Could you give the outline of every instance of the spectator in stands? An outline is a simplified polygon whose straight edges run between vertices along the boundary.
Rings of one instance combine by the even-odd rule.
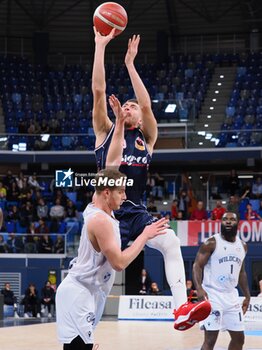
[[[152,194],[155,199],[159,199],[162,200],[164,195],[165,183],[165,179],[157,173],[155,173],[154,176],[155,181],[155,185],[152,190]]]
[[[32,204],[29,201],[22,205],[22,206],[20,209],[20,222],[21,226],[26,227],[28,227],[33,220],[34,217],[33,210],[34,209]]]
[[[152,192],[155,185],[155,180],[153,176],[148,172],[147,175],[146,191],[146,194],[147,198],[152,195]]]
[[[47,234],[46,234],[42,236],[41,237],[39,241],[39,249],[38,247],[39,253],[47,254],[51,254],[53,251],[53,242],[51,236]]]
[[[38,292],[36,289],[35,285],[32,283],[30,283],[29,286],[25,292],[25,295],[22,301],[22,303],[24,306],[24,317],[28,318],[29,317],[29,313],[32,313],[32,316],[35,317],[40,318],[40,308],[41,310],[40,300],[38,296]]]
[[[38,222],[38,226],[36,227],[35,232],[38,234],[47,234],[49,233],[49,229],[44,220],[42,219],[41,218]]]
[[[204,205],[203,201],[198,201],[197,204],[197,208],[193,211],[191,215],[190,220],[206,220],[208,219],[208,215],[206,210],[204,209]]]
[[[58,232],[59,225],[62,220],[64,219],[65,215],[65,210],[61,203],[60,199],[59,198],[55,200],[55,205],[50,208],[51,227],[50,228],[51,232]]]
[[[64,244],[64,240],[62,235],[58,235],[54,245],[54,253],[60,254],[64,254],[65,250]]]
[[[257,177],[256,181],[255,182],[252,186],[252,192],[254,196],[255,199],[262,199],[262,181],[261,177]]]
[[[22,237],[19,235],[15,235],[15,233],[10,233],[8,236],[7,243],[6,241],[8,252],[9,253],[23,253],[24,251],[24,245]]]
[[[66,216],[65,221],[78,221],[78,214],[77,209],[75,205],[72,201],[73,200],[68,199],[67,202],[65,209],[65,214]]]
[[[176,199],[174,199],[172,203],[171,210],[171,219],[176,219],[178,215],[178,200]]]
[[[152,282],[150,277],[146,269],[142,269],[139,281],[139,294],[142,295],[148,294],[149,290],[150,287]]]
[[[16,296],[15,296],[13,291],[11,290],[11,286],[9,282],[6,282],[3,289],[2,288],[1,293],[4,297],[4,305],[13,306],[14,310],[14,316],[15,318],[19,318],[17,311],[17,300]]]
[[[239,219],[239,200],[237,196],[235,195],[231,196],[230,196],[228,205],[227,206],[227,211],[235,213],[238,217]]]
[[[7,192],[6,188],[3,186],[3,182],[1,180],[0,183],[0,201],[4,201],[6,200]]]
[[[239,186],[239,181],[238,176],[235,169],[232,169],[230,174],[229,181],[229,193],[232,197],[233,196],[237,194],[238,194]]]
[[[8,191],[11,189],[12,183],[16,182],[11,170],[9,170],[8,169],[7,174],[3,179],[3,184],[4,186],[7,190]]]
[[[6,196],[7,201],[18,201],[19,199],[20,191],[18,187],[16,182],[15,181],[11,183],[10,187],[7,192],[7,198]]]
[[[261,218],[258,213],[254,210],[253,211],[252,204],[250,203],[248,203],[246,207],[245,218],[247,220],[262,220],[262,216]]]
[[[42,198],[41,197],[38,201],[38,204],[36,210],[37,218],[40,219],[47,219],[48,217],[49,208],[48,207],[45,202],[46,201]]]
[[[33,207],[34,203],[35,205],[33,197],[33,192],[34,191],[30,190],[29,191],[28,190],[20,201],[21,205],[23,205],[27,203],[27,202],[31,202],[30,203]]]
[[[186,220],[187,218],[188,212],[187,212],[189,200],[189,196],[188,198],[187,193],[185,190],[181,189],[178,198],[178,207],[179,211],[182,211],[183,215],[183,219]]]
[[[50,282],[46,280],[45,285],[42,289],[41,294],[41,302],[43,306],[41,312],[44,313],[46,308],[47,308],[48,314],[48,318],[50,318],[52,317],[51,310],[51,306],[55,304],[55,294],[54,290],[51,286]]]
[[[32,119],[31,118],[29,125],[28,130],[27,128],[27,133],[30,134],[34,134],[32,135],[39,134],[41,130],[40,131],[40,127],[38,123]]]
[[[44,190],[44,187],[41,187],[38,181],[37,180],[36,173],[35,173],[31,176],[29,176],[28,183],[29,186],[34,190],[41,189],[39,190]]]
[[[46,119],[43,119],[41,125],[40,124],[41,133],[46,134],[48,134],[50,132],[50,128],[48,124]]]
[[[25,178],[23,172],[20,172],[18,176],[16,178],[16,182],[19,189],[20,190],[22,190],[24,186],[24,180]]]
[[[4,239],[4,237],[1,233],[0,235],[0,253],[8,253],[8,251],[6,243]]]
[[[54,204],[58,198],[60,200],[60,204],[64,207],[65,207],[67,203],[67,199],[68,199],[66,195],[64,195],[64,194],[60,188],[55,188],[54,197]]]
[[[147,207],[147,211],[151,213],[155,213],[158,212],[156,205],[155,205],[153,200],[150,200],[148,205]]]
[[[12,205],[10,209],[10,205],[7,211],[7,221],[9,221],[18,222],[20,218],[20,216],[18,208],[16,205]]]
[[[222,201],[221,200],[217,200],[216,205],[216,206],[213,210],[211,214],[211,219],[214,220],[221,220],[221,219],[223,215],[226,211],[226,207],[225,209],[222,205]]]
[[[159,288],[157,283],[156,282],[152,282],[149,290],[149,295],[162,295],[162,293]]]
[[[184,215],[182,211],[180,209],[177,214],[177,216],[176,221],[183,220],[184,220]]]
[[[25,239],[25,253],[37,253],[38,237],[36,234],[36,228],[34,223],[32,222],[31,222],[28,227],[27,232]]]

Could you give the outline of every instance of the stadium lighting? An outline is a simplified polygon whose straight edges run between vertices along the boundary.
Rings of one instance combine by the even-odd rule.
[[[204,127],[208,127],[209,125],[208,124],[204,124]]]
[[[253,175],[238,175],[238,178],[243,179],[249,179],[253,178]]]
[[[211,115],[207,115],[207,118],[210,119],[211,119],[212,116]]]
[[[214,110],[214,107],[212,106],[211,105],[210,110]]]
[[[219,90],[217,90],[216,89],[215,94],[219,94]]]

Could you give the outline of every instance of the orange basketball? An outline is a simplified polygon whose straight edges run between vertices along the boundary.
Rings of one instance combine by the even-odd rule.
[[[98,32],[99,32],[103,35],[108,35],[112,29],[116,27],[115,36],[121,34],[126,27],[128,21],[128,17],[126,12],[124,8],[120,4],[113,2],[106,2],[97,7],[94,13],[93,20],[94,25]]]

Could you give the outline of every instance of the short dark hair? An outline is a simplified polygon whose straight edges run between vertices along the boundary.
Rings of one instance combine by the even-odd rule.
[[[122,186],[117,183],[114,182],[120,178],[123,181],[119,181],[123,183],[127,176],[119,171],[118,169],[114,168],[107,168],[102,170],[101,170],[96,174],[95,178],[96,182],[95,186],[94,186],[97,193],[100,193],[107,188],[111,190],[115,190],[117,188]],[[114,181],[112,181],[110,184],[110,180],[114,180],[116,180]]]
[[[128,102],[135,103],[139,105],[138,100],[134,98],[133,99],[129,99],[124,103]]]

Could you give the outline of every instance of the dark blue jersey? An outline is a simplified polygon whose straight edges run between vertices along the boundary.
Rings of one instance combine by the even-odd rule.
[[[134,128],[130,129],[126,129],[124,139],[125,137],[125,142],[123,152],[122,161],[119,170],[126,175],[128,179],[134,179],[134,186],[126,186],[126,191],[127,199],[135,203],[141,203],[144,193],[146,189],[147,175],[148,167],[150,163],[152,158],[147,149],[146,142],[144,136],[142,132],[139,128]],[[98,147],[95,150],[96,159],[98,170],[104,169],[105,167],[108,150],[111,142],[114,129],[114,124],[109,133],[103,143]]]

